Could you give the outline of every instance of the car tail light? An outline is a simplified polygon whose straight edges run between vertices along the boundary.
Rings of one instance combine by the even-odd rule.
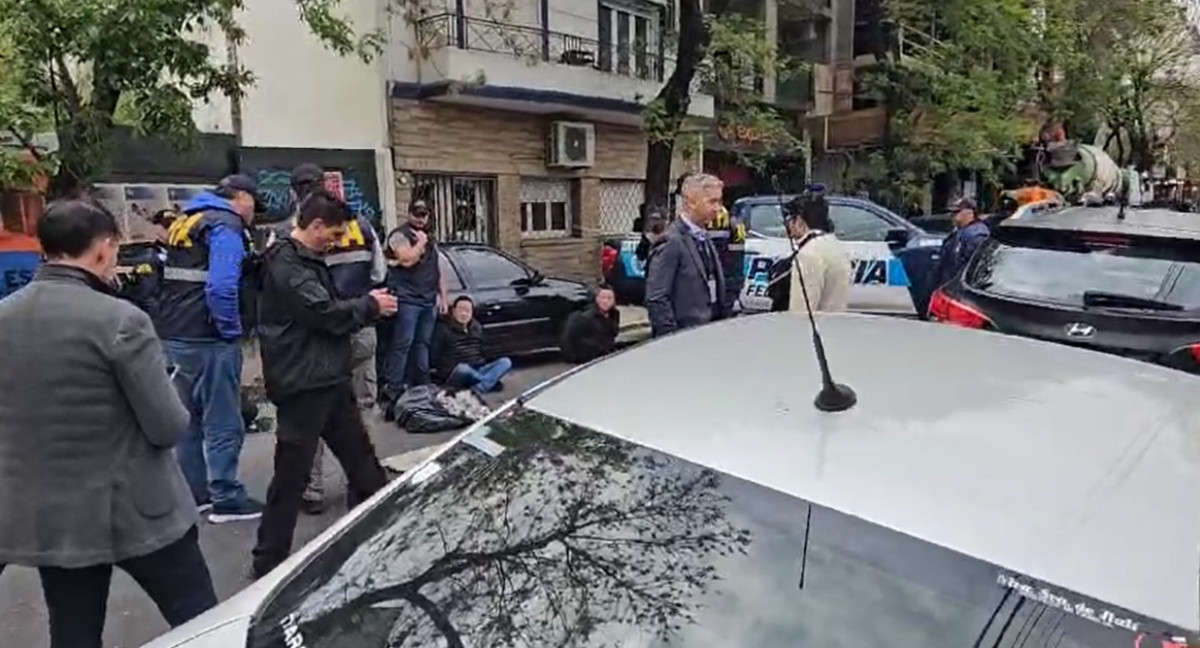
[[[943,290],[939,289],[932,295],[928,311],[929,318],[934,321],[975,329],[992,328],[992,322],[980,312],[948,296]]]
[[[602,276],[607,277],[614,267],[617,261],[619,254],[617,250],[609,246],[603,246],[601,254],[601,262]]]

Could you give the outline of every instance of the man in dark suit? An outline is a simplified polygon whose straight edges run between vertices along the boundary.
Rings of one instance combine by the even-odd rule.
[[[666,239],[654,250],[649,266],[645,301],[654,337],[661,336],[683,329],[701,325],[726,316],[724,275],[719,258],[706,229],[722,209],[722,181],[710,174],[692,174],[682,182],[680,216],[668,227]]]
[[[172,382],[149,315],[113,295],[120,235],[117,219],[103,207],[84,201],[54,202],[37,223],[37,236],[47,259],[32,282],[0,302],[0,464],[0,572],[6,563],[38,568],[48,610],[51,648],[101,646],[113,566],[125,571],[145,590],[171,626],[181,625],[218,603],[199,542],[194,498],[172,450],[188,430],[189,414]]]

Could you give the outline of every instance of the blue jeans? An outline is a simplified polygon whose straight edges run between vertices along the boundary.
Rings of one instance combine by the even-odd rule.
[[[459,388],[474,388],[480,392],[490,392],[495,390],[501,380],[512,368],[512,361],[505,356],[483,365],[477,369],[464,363],[457,365],[452,371],[446,382],[449,386]]]
[[[164,346],[169,365],[178,367],[175,379],[176,385],[191,414],[191,420],[187,433],[176,449],[177,458],[197,505],[208,502],[215,504],[242,502],[246,497],[244,485],[237,478],[239,459],[245,433],[241,409],[240,388],[243,355],[239,342],[211,340],[165,340]]]
[[[419,305],[400,303],[395,318],[392,349],[387,365],[386,383],[390,394],[397,395],[405,386],[426,384],[430,382],[430,346],[435,326],[437,313],[434,305]]]

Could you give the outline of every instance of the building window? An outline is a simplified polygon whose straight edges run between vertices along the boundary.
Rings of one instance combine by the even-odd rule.
[[[570,181],[553,179],[523,178],[521,182],[520,196],[521,210],[521,227],[522,235],[527,238],[550,238],[571,236],[572,230],[572,194]]]
[[[436,240],[449,241],[467,241],[495,245],[496,193],[496,178],[487,177],[422,174],[414,174],[412,200],[425,200],[432,212],[432,226]]]
[[[660,11],[656,6],[633,1],[601,0],[598,6],[598,67],[604,71],[645,79],[654,78],[658,66],[657,34],[660,28],[659,21]]]
[[[600,230],[607,234],[625,233],[634,231],[634,224],[639,215],[644,196],[644,185],[643,181],[625,180],[601,180],[599,184],[599,222]]]

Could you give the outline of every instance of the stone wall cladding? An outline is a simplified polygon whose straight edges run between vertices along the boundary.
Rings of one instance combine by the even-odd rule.
[[[393,157],[398,179],[397,205],[407,205],[412,190],[402,182],[406,173],[434,173],[496,176],[497,221],[496,245],[522,259],[547,275],[593,282],[599,277],[599,181],[613,179],[641,180],[644,176],[646,141],[639,128],[595,122],[596,140],[595,166],[577,170],[547,168],[544,161],[548,116],[430,101],[394,99],[392,114]],[[549,239],[522,239],[520,228],[520,177],[576,179],[579,184],[579,219],[577,236]],[[678,158],[673,165],[678,173],[691,165]]]

